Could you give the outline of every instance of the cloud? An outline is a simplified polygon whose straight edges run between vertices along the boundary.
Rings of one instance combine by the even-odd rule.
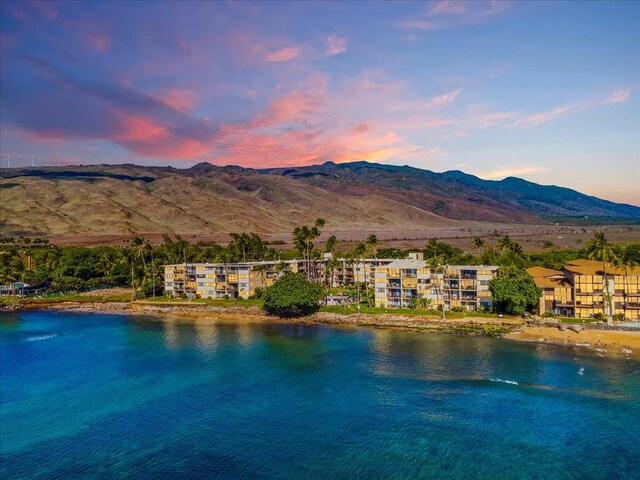
[[[449,0],[443,0],[436,3],[430,11],[433,15],[434,14],[461,15],[467,12],[467,8],[465,4],[469,2]]]
[[[405,20],[399,21],[396,25],[400,28],[410,30],[434,30],[439,29],[443,27],[436,23],[428,20],[422,19],[415,19],[411,20]]]
[[[443,94],[435,96],[428,100],[424,101],[408,100],[404,100],[391,103],[387,106],[386,111],[390,112],[399,111],[407,111],[409,110],[419,112],[427,111],[439,108],[455,102],[462,90],[458,88],[458,90],[447,92]]]
[[[464,1],[444,0],[438,2],[421,14],[413,17],[404,19],[396,23],[396,27],[407,30],[442,30],[472,24],[479,23],[502,13],[509,9],[511,4],[509,0],[486,0]]]
[[[272,52],[266,54],[264,58],[266,62],[273,63],[284,62],[300,57],[302,54],[302,49],[298,47],[284,47]]]
[[[300,124],[305,123],[306,119],[312,115],[321,100],[319,95],[312,95],[295,91],[276,98],[270,102],[266,109],[255,117],[250,123],[250,128],[259,128],[292,122]]]
[[[165,96],[160,98],[138,91],[115,80],[88,76],[86,71],[79,77],[36,57],[28,56],[27,60],[36,68],[40,85],[36,87],[10,84],[9,88],[12,92],[6,105],[7,111],[13,123],[39,138],[50,138],[110,141],[140,155],[164,158],[189,159],[206,153],[212,149],[217,127],[213,122],[192,117],[176,107],[185,107],[188,101],[183,92],[177,89],[170,89]]]
[[[173,87],[165,90],[160,97],[161,101],[172,108],[182,111],[190,111],[195,105],[195,96],[193,91]]]
[[[346,52],[347,50],[347,40],[345,37],[341,37],[335,34],[330,34],[325,40],[327,46],[325,52],[326,54],[331,56]]]
[[[508,128],[529,128],[548,122],[564,115],[574,110],[579,107],[585,105],[580,103],[575,103],[558,107],[552,110],[544,112],[541,112],[521,118],[507,125]]]
[[[603,102],[606,103],[613,104],[626,102],[629,98],[632,91],[631,87],[626,89],[618,89],[614,90],[608,98]]]
[[[512,176],[534,175],[546,173],[547,171],[546,167],[532,166],[523,166],[519,167],[515,166],[504,166],[492,171],[483,173],[477,175],[481,178],[489,180],[501,179]]]

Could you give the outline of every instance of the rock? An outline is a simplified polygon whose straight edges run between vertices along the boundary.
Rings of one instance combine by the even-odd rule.
[[[567,329],[567,325],[563,324],[559,324],[561,325],[558,325],[559,330],[562,331],[568,330]]]
[[[584,328],[582,325],[570,325],[568,328],[568,329],[573,331],[577,333],[585,329]]]

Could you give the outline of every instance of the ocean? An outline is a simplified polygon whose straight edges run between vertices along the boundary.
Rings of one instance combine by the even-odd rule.
[[[338,328],[326,325],[234,322],[199,324],[155,320],[151,317],[42,311],[21,313],[0,313],[0,478],[25,478],[316,479],[595,479],[640,478],[640,362],[634,359],[606,357],[567,347],[510,342],[506,340],[370,328]]]

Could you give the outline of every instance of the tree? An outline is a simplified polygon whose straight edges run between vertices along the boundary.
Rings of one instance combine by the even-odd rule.
[[[504,236],[500,236],[498,240],[497,245],[498,250],[502,251],[510,249],[510,247],[512,243],[512,241],[508,235],[502,235]]]
[[[319,302],[322,296],[322,287],[319,285],[306,279],[304,275],[297,273],[288,273],[279,279],[265,291],[263,308],[266,313],[283,318],[299,317],[312,314],[318,311],[319,307]]]
[[[324,248],[325,253],[334,253],[337,245],[337,240],[336,236],[332,234],[327,239],[325,243],[325,250]]]
[[[313,226],[300,226],[293,229],[292,236],[294,246],[303,256],[306,266],[306,275],[308,279],[312,277],[310,272],[311,268],[311,256],[314,246],[313,241],[320,236],[321,231],[325,224],[325,220],[321,218],[317,218]]]
[[[441,307],[442,319],[446,321],[445,304],[444,291],[446,268],[445,259],[441,256],[433,256],[428,263],[431,270],[435,272],[435,280],[436,298],[440,297],[442,301]],[[439,276],[439,270],[442,269],[442,285],[440,285]]]
[[[635,268],[639,263],[634,256],[629,248],[626,248],[621,250],[619,254],[615,258],[613,262],[614,266],[622,270],[624,275],[623,276],[623,283],[624,315],[626,319],[628,298],[627,283],[627,279],[629,271]]]
[[[480,237],[474,237],[472,241],[472,245],[475,249],[479,250],[485,246],[485,241]]]
[[[607,318],[607,323],[612,323],[612,319],[613,309],[611,305],[612,299],[609,288],[609,282],[607,276],[607,264],[612,262],[615,258],[614,250],[602,232],[594,232],[594,238],[588,241],[585,246],[585,252],[590,260],[597,260],[602,262],[604,284],[603,307],[603,313]]]
[[[542,294],[542,290],[536,286],[533,278],[525,270],[512,266],[506,266],[499,269],[496,278],[489,281],[489,287],[498,310],[513,314],[522,314],[535,308],[538,304],[540,298]]]

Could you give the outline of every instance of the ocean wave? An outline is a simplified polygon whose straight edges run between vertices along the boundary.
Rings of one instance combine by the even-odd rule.
[[[36,341],[40,341],[49,339],[54,338],[58,336],[57,334],[50,334],[46,335],[43,335],[30,337],[25,340],[31,342]]]
[[[518,385],[520,384],[516,381],[499,379],[499,378],[497,379],[488,379],[492,382],[497,382],[504,383],[512,385]]]

